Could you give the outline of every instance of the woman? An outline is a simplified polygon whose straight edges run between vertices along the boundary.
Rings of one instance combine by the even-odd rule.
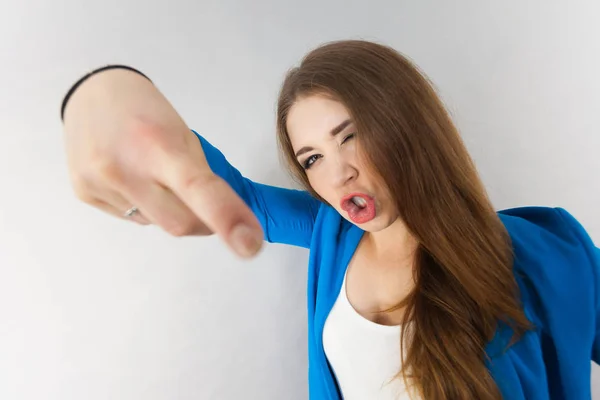
[[[407,59],[389,47],[365,41],[341,41],[324,45],[307,54],[299,67],[290,71],[282,86],[277,108],[277,137],[286,162],[307,191],[283,189],[259,184],[244,178],[201,134],[193,134],[156,88],[140,72],[120,66],[85,76],[64,99],[63,109],[70,170],[76,192],[82,200],[115,215],[157,225],[175,235],[218,233],[242,256],[253,256],[260,246],[255,235],[259,229],[264,240],[311,248],[308,283],[309,337],[309,383],[311,399],[581,399],[590,397],[590,360],[600,360],[597,324],[600,252],[577,220],[561,208],[527,207],[495,212],[457,131],[428,81]]]

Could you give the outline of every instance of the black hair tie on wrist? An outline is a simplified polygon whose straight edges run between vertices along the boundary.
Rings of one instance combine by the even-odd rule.
[[[124,69],[132,71],[137,73],[143,76],[150,81],[151,81],[147,76],[138,70],[134,68],[124,65],[108,65],[92,71],[85,75],[76,82],[69,90],[65,96],[62,102],[61,109],[61,120],[64,120],[64,115],[65,109],[69,99],[78,87],[86,80],[95,74],[99,73],[99,72],[111,69]]]

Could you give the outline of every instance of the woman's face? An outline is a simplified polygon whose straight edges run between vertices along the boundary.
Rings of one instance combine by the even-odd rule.
[[[342,104],[324,96],[314,95],[301,98],[294,103],[288,115],[287,128],[297,161],[305,169],[309,182],[313,189],[345,218],[366,231],[375,232],[386,228],[398,219],[397,210],[385,185],[367,167],[358,152],[357,132],[349,113]]]

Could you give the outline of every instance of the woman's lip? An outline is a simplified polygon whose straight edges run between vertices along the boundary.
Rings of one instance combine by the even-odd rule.
[[[358,192],[352,193],[351,193],[344,196],[340,202],[340,208],[343,210],[345,208],[345,204],[350,201],[352,201],[353,196],[354,197],[361,197],[367,201],[368,202],[374,202],[375,200],[373,197],[368,195],[368,194]]]
[[[352,193],[348,194],[343,197],[342,198],[342,202],[347,201],[353,198],[354,197],[362,197],[366,199],[371,200],[374,198],[365,193],[355,192],[357,193]]]
[[[347,214],[349,219],[356,224],[362,224],[371,221],[376,215],[376,207],[374,198],[366,194],[357,192],[349,194],[343,197],[340,208]],[[358,197],[363,199],[367,203],[363,206],[359,206],[351,199],[354,197]]]
[[[343,206],[345,202],[349,201],[354,197],[360,197],[364,198],[368,201],[374,201],[373,197],[361,192],[354,192],[356,193],[351,193],[343,197],[340,202],[340,206]]]

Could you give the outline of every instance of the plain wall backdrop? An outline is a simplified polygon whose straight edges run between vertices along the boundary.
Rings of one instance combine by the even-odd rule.
[[[67,172],[59,110],[63,95],[82,74],[108,63],[128,63],[148,74],[189,124],[218,146],[247,177],[267,184],[293,185],[278,159],[274,129],[276,95],[285,72],[315,45],[338,39],[363,38],[390,44],[414,60],[435,83],[457,122],[497,209],[528,205],[562,206],[574,214],[600,243],[600,25],[598,0],[410,1],[315,1],[266,0],[162,1],[0,0],[0,398],[4,400],[78,400],[307,399],[306,311],[305,304],[307,250],[270,244],[256,260],[241,262],[216,238],[172,238],[153,227],[141,227],[115,219],[79,202],[72,193]],[[600,399],[600,383],[594,397]]]

